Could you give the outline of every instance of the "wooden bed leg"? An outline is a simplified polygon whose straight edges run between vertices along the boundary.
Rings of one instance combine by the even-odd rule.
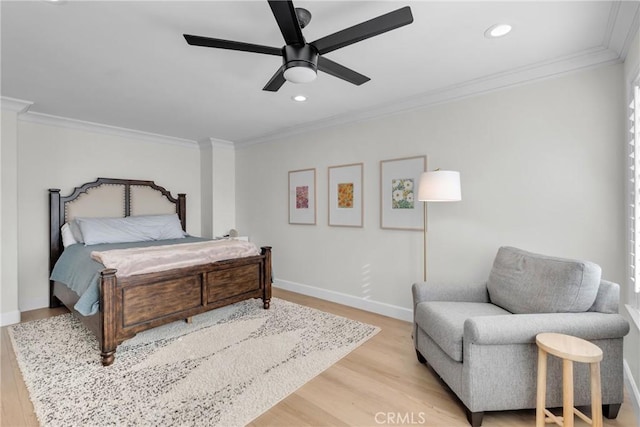
[[[185,321],[188,324],[192,324],[192,316],[190,316],[186,318]]]
[[[51,285],[51,291],[49,303],[49,308],[54,308],[59,307],[63,305],[61,301],[54,295],[53,294],[53,285]]]
[[[116,269],[106,269],[101,271],[100,284],[100,308],[101,314],[100,318],[101,340],[100,339],[102,363],[105,367],[111,365],[114,361],[117,344],[116,337],[116,303]]]
[[[101,352],[101,362],[103,366],[108,366],[112,364],[114,362],[115,358],[115,351],[111,351],[113,352]]]
[[[264,309],[270,309],[270,302],[272,294],[272,275],[271,252],[271,246],[265,246],[260,249],[262,249],[262,253],[265,257],[263,267],[264,271],[263,272],[263,305]]]

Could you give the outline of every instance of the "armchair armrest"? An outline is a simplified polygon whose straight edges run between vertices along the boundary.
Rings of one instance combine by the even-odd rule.
[[[412,289],[414,308],[418,303],[426,301],[445,301],[468,302],[489,302],[489,297],[486,285],[486,282],[473,284],[448,284],[425,282],[418,282],[413,284]]]
[[[467,319],[464,324],[464,342],[485,345],[496,345],[534,343],[537,333],[548,332],[561,333],[589,340],[621,338],[629,332],[629,324],[621,315],[592,312],[585,312],[581,313],[551,313],[529,314],[516,314],[475,317]]]

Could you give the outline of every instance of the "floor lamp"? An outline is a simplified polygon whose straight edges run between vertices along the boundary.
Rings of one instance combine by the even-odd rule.
[[[424,202],[424,206],[423,253],[423,280],[426,281],[427,275],[427,202],[440,202],[461,201],[460,173],[455,171],[436,170],[422,173],[420,179],[418,189],[418,200]]]

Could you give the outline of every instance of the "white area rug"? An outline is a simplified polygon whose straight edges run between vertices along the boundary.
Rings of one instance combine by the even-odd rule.
[[[194,317],[192,325],[180,321],[142,333],[120,345],[113,365],[105,368],[100,364],[99,349],[95,338],[79,321],[69,314],[11,326],[9,331],[21,370],[40,423],[47,426],[174,426],[244,426],[377,333],[379,328],[278,299],[272,299],[270,310],[263,310],[261,301],[250,300]]]

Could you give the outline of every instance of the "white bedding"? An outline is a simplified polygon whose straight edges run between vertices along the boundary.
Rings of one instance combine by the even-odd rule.
[[[143,247],[102,251],[92,251],[91,257],[102,264],[107,268],[113,268],[117,270],[116,276],[123,277],[163,271],[196,265],[201,265],[223,260],[259,255],[260,252],[256,245],[250,242],[234,240],[217,240],[213,241],[147,247]]]

